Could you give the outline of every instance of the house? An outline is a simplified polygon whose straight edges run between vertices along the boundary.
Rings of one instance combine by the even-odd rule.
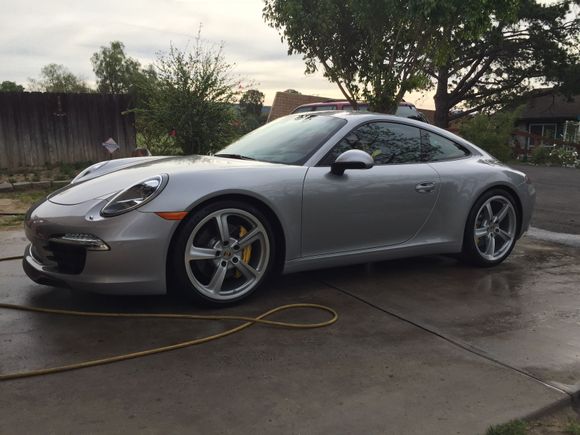
[[[531,97],[526,104],[516,123],[515,145],[526,154],[536,146],[572,145],[580,143],[580,95],[569,98],[560,94],[554,93],[546,94],[543,89],[540,95]]]
[[[295,91],[289,92],[288,90],[283,92],[276,92],[268,118],[268,122],[289,114],[298,106],[311,103],[329,101],[333,99],[331,98],[317,96],[300,94]]]

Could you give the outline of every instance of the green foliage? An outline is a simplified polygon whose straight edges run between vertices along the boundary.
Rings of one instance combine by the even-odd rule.
[[[508,423],[494,426],[492,426],[487,430],[486,435],[526,435],[528,427],[526,423],[520,420],[516,420]]]
[[[45,66],[41,69],[40,80],[30,79],[29,88],[34,91],[46,92],[81,93],[92,92],[85,82],[85,81],[78,77],[68,70],[65,66],[52,63]]]
[[[580,423],[576,421],[569,421],[565,429],[565,433],[572,435],[580,435]]]
[[[436,110],[435,119],[438,126],[446,128],[449,122],[474,112],[495,111],[511,105],[520,104],[527,96],[527,92],[538,86],[557,87],[567,94],[580,93],[580,82],[578,78],[580,71],[580,26],[579,9],[574,10],[572,6],[577,0],[558,0],[550,3],[540,0],[503,0],[490,3],[490,21],[478,28],[484,32],[465,33],[462,28],[463,18],[440,29],[442,35],[448,35],[438,56],[430,56],[425,71],[435,80],[437,89],[435,99]],[[453,107],[462,109],[452,111]]]
[[[574,150],[563,147],[556,147],[551,150],[549,155],[551,163],[564,167],[580,167],[580,162],[578,159],[578,152]]]
[[[265,124],[267,118],[261,115],[264,99],[264,93],[254,89],[250,89],[244,93],[240,99],[239,104],[239,117],[234,123],[237,127],[240,135],[245,134]]]
[[[102,46],[99,51],[94,53],[91,59],[93,66],[93,70],[97,78],[97,91],[101,93],[119,94],[132,92],[138,81],[142,79],[140,76],[142,74],[140,63],[136,60],[130,57],[126,56],[123,43],[119,41],[112,41],[109,46]]]
[[[448,57],[450,49],[449,41],[451,37],[462,38],[475,38],[490,27],[493,21],[492,11],[498,9],[497,4],[509,6],[518,0],[487,1],[475,0],[316,0],[265,0],[263,15],[266,22],[280,32],[282,39],[287,41],[290,54],[298,53],[304,56],[307,74],[316,71],[321,64],[325,77],[337,84],[344,95],[353,105],[362,97],[368,100],[373,111],[394,112],[406,92],[426,88],[431,84],[425,67],[430,59],[438,60]],[[452,33],[441,31],[450,27],[456,30]]]
[[[222,47],[204,46],[199,34],[189,50],[182,51],[172,45],[167,53],[159,55],[153,66],[153,72],[145,77],[138,85],[136,106],[137,128],[141,138],[148,143],[139,144],[155,151],[168,150],[174,153],[179,150],[184,154],[205,154],[219,150],[236,136],[235,113],[233,106],[239,93],[240,83],[232,74],[232,65],[226,62],[223,53]]]
[[[24,91],[24,87],[14,82],[10,81],[4,81],[0,83],[0,92],[22,92]]]
[[[240,99],[239,103],[240,109],[241,114],[247,116],[249,115],[258,118],[260,117],[264,101],[264,94],[257,90],[253,89],[249,89],[244,93]]]
[[[492,115],[484,114],[479,114],[460,124],[460,135],[478,146],[482,148],[501,161],[506,161],[510,159],[512,152],[510,145],[510,140],[513,130],[514,123],[519,112],[518,110],[510,112],[499,112]]]
[[[542,146],[536,146],[532,152],[531,158],[531,162],[538,165],[544,165],[550,163],[551,160],[550,155],[550,148]]]

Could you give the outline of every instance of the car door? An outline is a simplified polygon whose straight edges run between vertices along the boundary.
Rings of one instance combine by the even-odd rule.
[[[404,243],[415,235],[428,218],[437,200],[439,185],[439,176],[427,163],[421,163],[421,134],[418,128],[402,124],[386,122],[371,122],[357,127],[336,144],[318,166],[309,168],[304,181],[302,223],[302,255],[309,256],[368,249]],[[330,172],[330,164],[343,152],[350,149],[360,149],[369,153],[375,159],[375,166],[370,169],[347,170],[341,177]]]

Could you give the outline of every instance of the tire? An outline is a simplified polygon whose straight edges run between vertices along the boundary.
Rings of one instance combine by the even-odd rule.
[[[469,213],[465,227],[462,255],[462,260],[474,265],[482,267],[490,267],[500,264],[509,256],[515,245],[519,228],[519,213],[514,196],[502,189],[491,189],[483,194],[476,202]]]
[[[177,231],[170,248],[169,267],[171,275],[171,286],[187,296],[195,303],[208,306],[227,306],[240,302],[256,292],[267,279],[275,267],[276,251],[276,243],[272,226],[261,210],[250,204],[236,200],[218,200],[193,211]]]

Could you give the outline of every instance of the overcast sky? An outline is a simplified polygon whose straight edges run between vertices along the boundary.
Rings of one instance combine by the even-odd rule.
[[[89,57],[102,46],[116,39],[125,44],[127,54],[137,59],[144,65],[151,63],[159,51],[167,50],[171,41],[179,48],[185,48],[188,41],[195,37],[198,26],[202,23],[202,38],[215,43],[224,42],[227,61],[236,62],[236,72],[245,78],[256,83],[256,87],[266,94],[266,104],[271,104],[276,91],[292,88],[302,93],[332,97],[342,97],[337,88],[320,74],[305,76],[303,62],[300,56],[287,56],[287,49],[274,29],[269,28],[262,20],[262,0],[92,0],[0,0],[0,81],[9,80],[26,85],[29,78],[38,78],[41,67],[49,63],[62,64],[90,83],[95,82]],[[433,105],[431,96],[415,95],[408,99],[427,109]]]

